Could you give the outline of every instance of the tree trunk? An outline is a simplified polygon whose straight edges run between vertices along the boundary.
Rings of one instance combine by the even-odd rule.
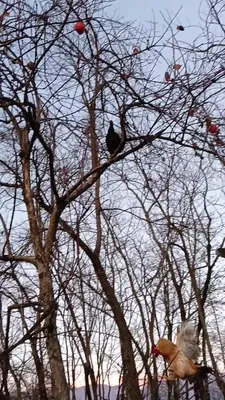
[[[56,319],[57,315],[57,305],[54,299],[54,295],[53,291],[50,271],[48,266],[41,265],[39,269],[43,272],[39,273],[40,287],[40,300],[43,305],[45,310],[52,306],[52,311],[46,319],[45,322],[46,346],[50,365],[52,386],[52,393],[55,400],[69,400],[69,391],[66,380],[64,366],[59,342],[57,334],[57,323]]]
[[[35,263],[39,278],[39,300],[42,306],[44,312],[50,308],[51,312],[46,318],[45,321],[46,346],[49,359],[51,373],[52,387],[52,393],[55,400],[69,400],[69,394],[61,352],[61,350],[57,335],[56,312],[57,307],[54,301],[54,294],[52,284],[52,280],[50,268],[51,263],[51,259],[60,212],[56,205],[53,209],[48,228],[45,243],[44,243],[39,219],[37,217],[33,197],[31,176],[30,155],[30,147],[31,145],[29,137],[30,127],[21,129],[16,125],[21,148],[20,154],[23,173],[23,193],[24,201],[26,205],[29,222],[31,240],[35,256]],[[37,137],[39,134],[39,124],[34,119],[32,128]]]

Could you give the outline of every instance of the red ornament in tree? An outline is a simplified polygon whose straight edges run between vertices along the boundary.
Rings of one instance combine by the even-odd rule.
[[[209,126],[208,131],[213,134],[214,134],[218,133],[218,129],[217,125],[213,124]]]
[[[85,31],[85,26],[82,21],[77,21],[79,22],[76,22],[74,26],[74,30],[80,35],[84,33]]]

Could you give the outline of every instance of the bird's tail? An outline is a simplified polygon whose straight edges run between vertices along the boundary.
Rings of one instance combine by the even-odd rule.
[[[196,331],[195,326],[192,321],[184,321],[181,326],[179,333],[179,336],[182,337],[189,337],[194,336],[196,335]]]
[[[178,334],[177,335],[177,339],[176,343],[179,349],[185,353],[188,359],[190,359],[196,362],[199,356],[199,350],[198,343],[195,326],[192,321],[186,321],[182,323],[181,328]]]
[[[212,368],[207,366],[200,366],[200,367],[198,371],[197,376],[201,379],[205,379],[207,376],[207,374],[213,374],[214,372]]]
[[[201,366],[197,364],[195,364],[196,368],[196,374],[188,379],[190,383],[192,383],[196,382],[197,379],[203,380],[207,378],[207,374],[214,374],[214,372],[212,368],[207,366]]]

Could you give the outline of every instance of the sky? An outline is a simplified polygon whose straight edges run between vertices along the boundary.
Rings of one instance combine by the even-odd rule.
[[[201,25],[204,26],[204,21],[208,12],[208,7],[207,0],[130,0],[115,0],[112,8],[116,11],[118,16],[123,17],[125,21],[135,21],[139,24],[145,27],[148,27],[149,23],[152,22],[156,23],[156,30],[158,34],[162,34],[168,28],[168,24],[174,19],[171,25],[174,34],[177,34],[176,26],[181,25],[185,27],[185,32],[179,32],[178,38],[184,43],[192,45],[196,38],[201,35]],[[200,21],[200,16],[202,17],[202,21]]]
[[[200,0],[190,0],[170,0],[172,1],[164,0],[115,0],[115,6],[118,10],[120,15],[122,15],[127,19],[132,20],[136,20],[144,24],[146,20],[147,21],[151,21],[154,14],[157,22],[161,19],[160,14],[161,13],[173,16],[180,10],[178,18],[178,22],[187,25],[198,24],[198,13],[200,5]]]

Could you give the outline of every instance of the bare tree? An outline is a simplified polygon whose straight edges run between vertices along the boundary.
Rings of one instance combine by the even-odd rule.
[[[49,385],[56,400],[69,398],[69,385],[74,386],[80,374],[85,383],[86,397],[90,400],[106,395],[100,385],[115,374],[121,386],[121,395],[130,400],[137,400],[150,395],[159,396],[158,378],[164,366],[159,368],[151,356],[151,343],[164,334],[173,341],[177,325],[186,318],[196,318],[204,362],[212,362],[216,382],[224,396],[225,391],[211,330],[216,323],[218,335],[216,339],[222,362],[223,330],[218,323],[218,305],[223,289],[216,286],[223,279],[220,262],[212,249],[222,242],[223,212],[223,174],[224,158],[223,107],[221,103],[224,85],[223,46],[211,30],[215,23],[223,36],[222,12],[220,2],[210,3],[204,29],[205,42],[184,43],[180,37],[182,29],[176,29],[175,21],[168,21],[168,29],[162,34],[157,34],[153,24],[145,29],[115,18],[110,7],[114,2],[97,0],[27,2],[23,0],[16,2],[3,0],[3,10],[0,20],[2,36],[0,47],[0,125],[1,144],[0,170],[2,242],[1,261],[1,333],[2,387],[8,395],[12,376],[20,399],[24,387],[30,386],[32,372],[36,374],[35,384],[41,399],[48,399]],[[111,119],[121,138],[120,146],[109,156],[106,148],[105,139]],[[182,390],[176,385],[169,385],[168,397],[182,398]],[[200,388],[195,386],[195,395],[208,396],[208,382]],[[80,22],[82,29],[78,33],[74,27],[75,22]],[[190,390],[186,387],[186,399]]]

